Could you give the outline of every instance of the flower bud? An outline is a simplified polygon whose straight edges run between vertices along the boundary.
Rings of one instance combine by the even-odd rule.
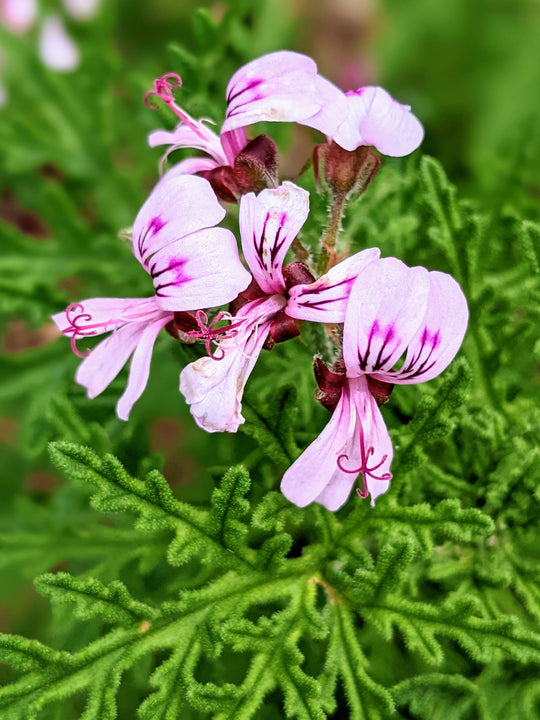
[[[381,164],[380,158],[370,147],[361,146],[352,151],[345,150],[333,141],[329,143],[317,145],[313,154],[315,175],[318,185],[324,179],[335,195],[363,194],[375,176]]]

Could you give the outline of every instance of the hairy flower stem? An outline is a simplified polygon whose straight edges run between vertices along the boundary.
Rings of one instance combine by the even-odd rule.
[[[319,274],[324,274],[337,263],[336,256],[335,247],[338,235],[341,228],[341,223],[345,207],[347,192],[333,192],[333,201],[331,205],[329,223],[321,238],[321,243],[322,247],[317,264],[317,270]]]

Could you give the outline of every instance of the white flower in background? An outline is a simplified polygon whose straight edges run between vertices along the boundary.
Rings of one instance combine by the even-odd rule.
[[[92,19],[96,13],[101,0],[63,0],[63,6],[68,15],[75,20],[79,21],[83,21]]]
[[[80,61],[80,54],[78,49],[67,33],[62,19],[58,16],[49,16],[44,20],[40,30],[39,47],[39,54],[40,58],[45,65],[51,69],[60,72],[70,72],[76,69]]]
[[[38,51],[40,59],[49,68],[57,72],[71,72],[78,67],[80,60],[80,53],[78,48],[71,38],[60,15],[40,14],[41,7],[38,0],[0,0],[0,24],[10,32],[19,35],[23,35],[34,27],[38,28]],[[75,21],[89,21],[96,13],[102,0],[62,0],[62,5],[66,14]],[[5,88],[0,83],[0,106],[6,103],[7,96]],[[1,62],[0,68],[5,64]]]

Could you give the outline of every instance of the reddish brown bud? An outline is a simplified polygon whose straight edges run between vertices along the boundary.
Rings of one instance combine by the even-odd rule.
[[[362,146],[353,151],[346,151],[333,141],[327,144],[320,144],[315,147],[313,157],[315,174],[318,185],[324,179],[334,193],[339,195],[356,194],[362,194],[367,188],[375,176],[381,164],[380,158],[370,147]]]
[[[305,263],[297,261],[295,261],[283,267],[283,275],[287,291],[291,289],[293,286],[301,284],[309,284],[315,281],[315,278]]]
[[[233,169],[229,166],[220,166],[211,170],[198,172],[198,174],[208,180],[217,196],[221,200],[227,202],[237,202],[238,198],[242,195],[242,190],[238,182]]]
[[[315,393],[315,399],[323,405],[328,411],[333,412],[339,400],[344,382],[346,377],[342,359],[338,359],[331,370],[319,357],[315,355],[313,364],[315,377],[319,389]]]
[[[378,380],[368,375],[367,376],[368,387],[371,393],[379,406],[380,406],[388,402],[389,397],[393,390],[394,384]]]
[[[298,326],[295,320],[287,315],[282,310],[274,319],[271,324],[269,334],[274,343],[280,343],[298,336],[300,333]]]
[[[276,187],[278,183],[278,149],[273,139],[266,135],[261,134],[249,142],[236,157],[234,163],[234,172],[237,181],[244,193],[252,191],[258,192],[268,187]]]

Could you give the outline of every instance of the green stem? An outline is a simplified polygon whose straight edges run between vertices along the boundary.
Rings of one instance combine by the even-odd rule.
[[[342,192],[338,193],[333,194],[333,201],[331,207],[329,223],[321,238],[321,251],[317,265],[317,270],[319,274],[324,274],[335,265],[335,247],[338,235],[341,228],[341,223],[344,211],[346,199],[346,193]]]

